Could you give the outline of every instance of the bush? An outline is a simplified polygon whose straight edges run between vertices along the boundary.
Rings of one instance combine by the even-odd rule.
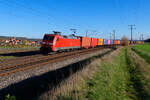
[[[124,36],[122,39],[122,45],[125,46],[129,46],[130,41],[129,41],[127,37]]]
[[[16,100],[16,97],[14,96],[10,96],[12,95],[8,94],[5,99],[6,100]]]

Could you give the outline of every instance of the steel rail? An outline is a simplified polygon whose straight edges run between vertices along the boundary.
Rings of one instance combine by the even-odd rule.
[[[71,52],[64,54],[52,57],[47,57],[44,59],[40,59],[33,61],[25,63],[24,63],[17,65],[7,67],[3,68],[0,69],[0,77],[4,76],[17,72],[23,71],[29,69],[34,69],[34,68],[42,66],[47,64],[52,63],[59,61],[59,62],[63,60],[67,59],[81,55],[82,55],[90,53],[94,51],[97,51],[105,48],[94,48],[92,49],[86,49],[73,52]]]

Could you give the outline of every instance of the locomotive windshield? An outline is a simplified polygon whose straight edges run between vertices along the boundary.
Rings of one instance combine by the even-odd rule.
[[[43,40],[49,40],[53,41],[54,40],[54,36],[51,36],[45,35]]]

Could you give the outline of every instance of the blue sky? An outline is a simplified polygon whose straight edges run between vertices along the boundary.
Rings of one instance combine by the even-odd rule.
[[[106,38],[110,38],[109,33],[113,31],[114,28],[116,31],[116,38],[120,38],[125,35],[126,36],[130,38],[130,31],[128,25],[131,24],[135,24],[136,26],[136,30],[134,30],[134,39],[139,39],[139,35],[143,33],[145,38],[150,37],[149,24],[150,26],[150,0],[0,0],[0,35],[7,36],[22,36],[32,38],[42,38],[44,34],[45,33],[49,33],[54,30],[60,31],[64,34],[68,35],[73,33],[69,29],[73,28],[77,29],[77,35],[81,35],[83,36],[85,35],[85,31],[88,30],[88,35],[92,37]],[[92,34],[95,29],[96,33]]]

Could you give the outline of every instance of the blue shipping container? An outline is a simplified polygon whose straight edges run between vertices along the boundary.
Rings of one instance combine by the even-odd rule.
[[[122,40],[120,40],[120,44],[122,44]]]
[[[107,45],[107,41],[108,40],[104,39],[103,44],[106,45]]]
[[[111,44],[114,44],[114,42],[115,41],[111,40]]]

